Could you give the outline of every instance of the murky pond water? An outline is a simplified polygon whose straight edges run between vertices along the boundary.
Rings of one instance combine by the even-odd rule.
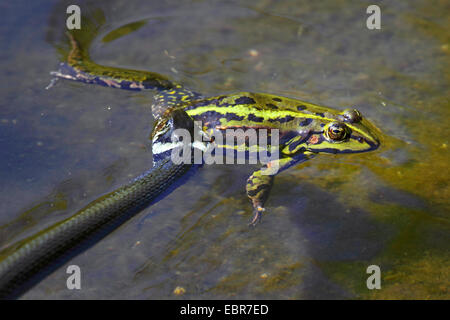
[[[104,14],[105,20],[91,49],[92,58],[100,64],[154,71],[166,75],[207,96],[243,91],[264,92],[295,98],[340,109],[355,106],[383,132],[381,149],[367,154],[321,156],[278,175],[262,223],[252,230],[247,227],[252,210],[245,193],[245,182],[252,169],[245,166],[208,166],[164,199],[152,205],[86,251],[71,260],[25,294],[23,299],[94,298],[167,299],[177,298],[198,299],[239,298],[243,299],[390,298],[450,298],[449,107],[450,4],[446,1],[416,1],[382,3],[382,30],[366,29],[366,9],[373,1],[238,1],[223,3],[216,1],[129,1],[81,2],[82,14]],[[152,164],[148,137],[153,123],[151,113],[152,93],[125,91],[64,81],[45,91],[60,59],[57,40],[64,32],[66,1],[10,2],[0,4],[0,77],[0,248],[8,245],[68,216],[102,194],[140,174]],[[82,290],[66,290],[66,268],[71,263],[82,269]],[[368,265],[379,265],[382,273],[382,290],[367,290]],[[173,294],[177,286],[185,288],[183,296]]]

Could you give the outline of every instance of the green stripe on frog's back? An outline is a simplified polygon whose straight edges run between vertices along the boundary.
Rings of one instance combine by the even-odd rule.
[[[318,122],[326,122],[333,121],[337,113],[336,111],[302,101],[265,94],[243,92],[236,94],[216,97],[195,101],[187,106],[185,109],[188,114],[196,120],[201,120],[209,127],[213,127],[221,129],[235,127],[270,128],[277,128],[281,130],[292,130],[300,128],[307,128],[311,129]]]

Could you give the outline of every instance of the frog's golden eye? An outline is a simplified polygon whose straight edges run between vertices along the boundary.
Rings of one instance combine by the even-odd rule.
[[[344,123],[338,122],[332,122],[325,127],[324,132],[325,137],[328,139],[336,142],[345,140],[350,134],[350,130]]]
[[[362,117],[361,113],[358,110],[354,109],[347,109],[342,113],[343,119],[343,121],[350,123],[356,123],[361,121]]]

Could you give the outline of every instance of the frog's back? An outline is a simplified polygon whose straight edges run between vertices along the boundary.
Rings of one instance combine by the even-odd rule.
[[[204,122],[207,126],[222,129],[236,127],[263,128],[275,128],[289,130],[308,125],[316,119],[326,119],[337,111],[294,99],[286,98],[268,94],[253,93],[247,92],[241,92],[234,94],[214,97],[198,100],[188,104],[185,108],[188,114],[196,120]]]

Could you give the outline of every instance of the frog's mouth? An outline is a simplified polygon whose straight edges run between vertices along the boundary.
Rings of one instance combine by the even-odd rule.
[[[317,138],[313,134],[308,141],[305,150],[310,152],[317,153],[329,153],[333,154],[346,153],[360,153],[372,151],[379,147],[379,143],[373,140],[369,140],[353,135],[344,142],[342,143],[333,143],[326,140],[323,136]],[[317,140],[319,142],[314,142]]]
[[[353,147],[359,143],[362,147],[358,148],[359,147],[355,147],[346,152],[344,151],[342,152],[347,153],[354,153],[367,152],[375,150],[380,146],[380,144],[379,139],[374,136],[372,134],[370,138],[367,138],[363,137],[360,135],[352,135],[349,139]]]
[[[380,142],[379,135],[381,132],[377,127],[367,120],[366,119],[362,119],[362,120],[358,125],[359,128],[357,130],[360,138],[364,139],[365,143],[369,145],[370,149],[366,151],[372,151],[376,149],[380,146]]]

